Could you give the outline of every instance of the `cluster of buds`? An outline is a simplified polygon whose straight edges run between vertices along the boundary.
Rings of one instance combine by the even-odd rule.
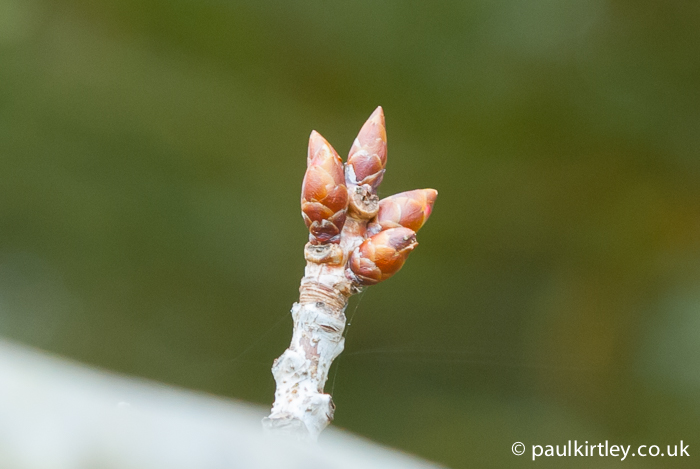
[[[277,385],[272,412],[264,421],[265,428],[314,440],[333,418],[334,406],[330,395],[323,393],[331,363],[343,349],[346,307],[350,296],[366,286],[386,280],[402,268],[410,252],[417,246],[416,233],[430,215],[438,192],[431,189],[416,190],[397,194],[380,201],[376,191],[384,176],[387,157],[387,141],[383,111],[379,106],[364,125],[353,143],[345,166],[331,145],[318,132],[312,132],[309,142],[307,168],[302,187],[301,202],[302,215],[309,230],[309,241],[304,250],[307,263],[304,277],[301,282],[299,301],[293,308],[294,330],[289,348],[275,361],[272,369]]]
[[[353,144],[344,168],[341,159],[329,143],[315,131],[311,134],[308,153],[307,169],[302,188],[302,214],[310,233],[310,244],[314,246],[330,244],[341,244],[346,251],[342,259],[346,264],[348,278],[358,285],[372,285],[391,277],[402,267],[411,251],[417,246],[416,233],[430,216],[437,194],[433,189],[414,190],[397,194],[378,201],[376,191],[384,176],[387,157],[387,143],[385,123],[382,107],[378,107],[363,126]],[[346,219],[352,219],[352,223],[344,230]]]

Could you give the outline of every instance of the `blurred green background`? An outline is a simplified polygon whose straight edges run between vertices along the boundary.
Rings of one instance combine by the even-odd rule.
[[[0,0],[0,333],[6,337],[116,371],[269,406],[274,394],[270,362],[284,351],[291,335],[290,307],[297,298],[307,235],[298,206],[309,131],[318,129],[344,156],[365,119],[378,104],[385,108],[389,140],[388,170],[380,195],[429,186],[440,192],[432,218],[419,235],[420,245],[400,274],[351,301],[346,350],[330,373],[337,410],[335,424],[372,439],[454,467],[518,467],[533,464],[527,456],[513,456],[510,444],[563,444],[570,439],[617,444],[690,444],[690,458],[634,458],[628,467],[687,467],[700,456],[700,3],[691,1],[590,0],[382,2],[175,0]],[[618,458],[542,458],[536,463],[548,467],[618,467]]]

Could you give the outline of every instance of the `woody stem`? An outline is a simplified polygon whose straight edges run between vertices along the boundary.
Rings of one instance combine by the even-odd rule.
[[[291,433],[302,439],[315,440],[320,432],[332,421],[335,407],[330,396],[323,391],[332,362],[344,348],[343,334],[346,319],[344,314],[348,298],[352,293],[351,283],[344,277],[344,267],[334,267],[309,261],[300,289],[300,301],[293,306],[294,331],[290,346],[274,363],[272,369],[277,385],[272,412],[263,422],[266,429]]]
[[[360,291],[360,287],[346,273],[346,264],[350,254],[363,240],[367,223],[376,214],[378,201],[367,186],[356,190],[351,198],[349,213],[338,244],[307,244],[305,248],[306,266],[305,275],[301,282],[299,302],[294,304],[291,310],[294,322],[294,330],[290,346],[273,364],[272,370],[277,386],[274,403],[270,415],[262,421],[266,430],[294,435],[299,439],[315,441],[320,433],[333,419],[335,407],[329,394],[323,393],[332,361],[340,354],[344,347],[345,310],[350,296]],[[355,208],[361,203],[360,210]]]

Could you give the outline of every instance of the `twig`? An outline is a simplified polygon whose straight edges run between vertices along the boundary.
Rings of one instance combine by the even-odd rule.
[[[350,296],[361,291],[364,286],[373,285],[390,277],[402,267],[408,255],[417,245],[415,233],[429,217],[438,192],[432,189],[415,190],[398,194],[379,201],[376,191],[383,178],[386,164],[386,131],[382,108],[378,107],[363,126],[351,149],[345,166],[331,145],[315,130],[310,137],[306,173],[302,187],[302,214],[310,233],[309,241],[304,250],[307,263],[304,277],[301,281],[299,302],[293,305],[294,330],[290,347],[274,362],[272,370],[277,386],[271,414],[262,421],[267,430],[292,434],[301,439],[316,440],[320,432],[332,421],[335,407],[329,394],[323,392],[331,363],[344,348],[345,310]]]

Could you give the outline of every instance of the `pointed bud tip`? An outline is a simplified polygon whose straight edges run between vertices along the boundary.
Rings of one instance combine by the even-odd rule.
[[[434,189],[424,189],[425,194],[428,205],[432,206],[435,202],[438,195],[438,191]]]
[[[358,138],[360,146],[371,145],[375,145],[375,139],[380,139],[383,145],[385,146],[387,141],[385,119],[382,107],[378,106],[363,125],[358,135]]]
[[[335,157],[338,162],[341,162],[340,158],[335,150],[331,145],[321,134],[314,130],[313,130],[309,136],[309,140],[307,158],[307,164],[310,164],[313,159],[324,150],[328,152]]]
[[[368,122],[374,122],[380,124],[384,127],[385,127],[385,118],[382,106],[378,106],[373,112],[370,117],[369,116]]]
[[[328,145],[328,143],[324,137],[318,132],[316,130],[312,130],[312,131],[309,137],[309,147],[325,144]]]
[[[423,189],[426,197],[427,205],[425,208],[425,218],[424,223],[428,218],[432,212],[434,204],[438,195],[438,191],[434,189]]]

